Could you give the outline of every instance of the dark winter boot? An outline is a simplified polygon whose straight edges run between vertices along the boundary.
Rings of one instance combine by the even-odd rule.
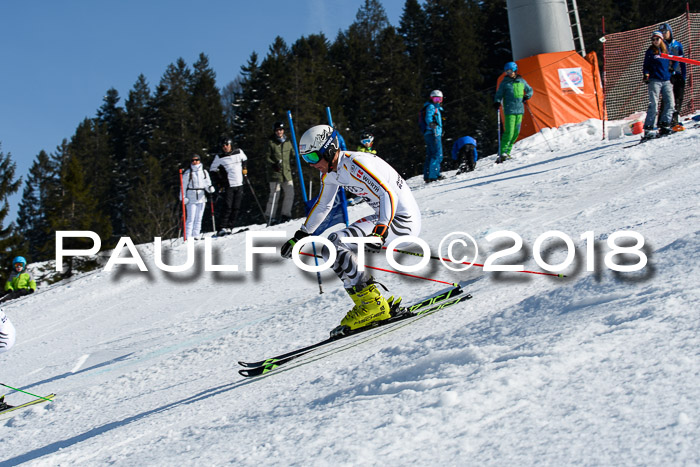
[[[672,131],[668,123],[661,123],[659,130],[659,136],[666,136],[672,133]]]
[[[646,140],[655,138],[658,136],[657,134],[652,128],[648,127],[644,127],[644,135],[642,136],[642,140]]]
[[[4,395],[0,397],[0,411],[3,411],[14,407],[15,406],[11,406],[4,402]]]

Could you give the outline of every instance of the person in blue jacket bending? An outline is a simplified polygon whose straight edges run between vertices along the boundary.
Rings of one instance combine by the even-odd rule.
[[[452,159],[458,161],[459,163],[457,174],[473,171],[475,169],[478,158],[478,154],[476,149],[477,143],[475,139],[469,136],[464,136],[455,141],[452,148]]]

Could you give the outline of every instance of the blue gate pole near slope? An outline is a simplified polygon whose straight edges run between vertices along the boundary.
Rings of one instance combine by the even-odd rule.
[[[287,111],[287,114],[290,131],[291,136],[296,158],[298,172],[300,180],[302,196],[305,208],[307,207],[308,197],[305,188],[299,151],[296,138],[292,115],[291,111]],[[322,285],[321,273],[317,271],[317,279],[319,286],[319,294],[323,294]],[[315,243],[312,243],[315,265],[318,266],[318,261]]]
[[[341,204],[343,209],[343,214],[345,223],[347,228],[349,225],[349,218],[347,208],[347,202],[344,188],[340,186],[339,192],[341,200]],[[333,124],[330,107],[327,106],[326,109],[328,123],[331,127],[335,126]]]

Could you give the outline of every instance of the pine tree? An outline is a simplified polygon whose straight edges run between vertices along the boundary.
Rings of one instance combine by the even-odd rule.
[[[59,181],[56,161],[42,150],[37,156],[30,169],[28,177],[25,183],[17,217],[18,231],[22,236],[24,241],[22,250],[25,256],[31,257],[35,261],[44,261],[52,258],[55,248],[55,236],[51,228],[48,205],[52,196],[57,190]]]
[[[83,164],[76,155],[71,153],[73,147],[72,143],[62,145],[55,158],[60,165],[60,191],[55,194],[46,206],[50,214],[49,219],[52,231],[65,230],[88,230],[97,233],[104,245],[112,237],[112,231],[108,216],[101,211],[98,201],[93,195],[94,189],[86,178],[86,172]],[[69,249],[86,249],[92,247],[92,240],[85,238],[66,238],[63,245]],[[75,269],[81,268],[72,256],[68,260],[66,275],[70,276]]]
[[[386,160],[400,173],[405,177],[410,177],[421,173],[424,160],[424,141],[417,125],[417,115],[422,103],[420,96],[421,87],[414,74],[406,72],[412,67],[402,38],[393,27],[388,27],[383,32],[379,40],[378,57],[382,72],[377,76],[376,83],[377,88],[383,90],[383,97],[376,105],[374,122],[368,129],[375,135],[374,148],[382,158]]]
[[[225,124],[222,105],[221,96],[216,86],[216,75],[210,67],[208,58],[205,54],[201,53],[198,60],[193,66],[194,70],[190,79],[189,90],[191,102],[192,122],[192,134],[195,139],[194,144],[195,150],[203,159],[203,163],[210,162],[207,158],[208,152],[214,152],[218,145],[221,134],[225,132]]]
[[[15,179],[16,165],[12,160],[10,153],[4,154],[0,142],[0,268],[10,267],[11,261],[21,244],[21,237],[15,233],[14,224],[5,225],[5,220],[10,210],[8,196],[17,192],[21,184],[21,178]]]
[[[101,209],[109,216],[113,232],[118,236],[126,235],[125,214],[127,193],[129,188],[128,177],[128,161],[126,153],[126,118],[124,109],[117,106],[120,99],[117,91],[113,88],[108,90],[102,106],[97,113],[97,123],[106,134],[109,145],[107,149],[109,172],[105,202],[100,203]]]
[[[155,124],[152,138],[150,142],[149,153],[155,156],[162,165],[166,189],[174,189],[178,184],[177,177],[178,169],[184,167],[191,155],[202,149],[197,147],[197,137],[193,134],[192,127],[193,116],[189,91],[192,74],[184,60],[180,58],[175,63],[168,66],[156,89],[153,101],[154,120]]]

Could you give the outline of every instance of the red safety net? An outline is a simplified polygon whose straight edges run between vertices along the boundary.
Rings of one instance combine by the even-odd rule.
[[[608,118],[612,120],[624,118],[636,112],[646,111],[649,103],[648,98],[647,87],[642,80],[643,75],[642,71],[644,55],[651,43],[650,39],[653,32],[657,30],[661,24],[667,23],[671,26],[674,38],[683,45],[685,57],[698,60],[700,49],[700,13],[689,13],[645,28],[605,35],[604,52],[604,89]],[[680,113],[681,117],[700,110],[700,66],[687,64],[686,86],[684,98]]]

